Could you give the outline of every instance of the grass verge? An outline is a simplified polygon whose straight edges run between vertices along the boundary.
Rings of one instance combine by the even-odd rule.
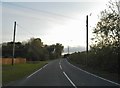
[[[48,61],[41,61],[37,62],[31,62],[23,64],[16,64],[12,66],[13,65],[2,65],[2,84],[4,85],[12,81],[18,80],[29,75],[35,71],[39,69],[44,66],[44,65],[48,63]]]

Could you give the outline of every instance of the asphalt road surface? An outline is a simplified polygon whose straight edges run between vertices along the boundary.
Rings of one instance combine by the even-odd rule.
[[[19,81],[14,82],[8,85],[11,86],[72,86],[76,88],[79,86],[120,86],[120,84],[116,83],[106,79],[100,77],[85,71],[71,64],[65,59],[58,59],[50,62],[42,68],[33,73],[27,77]]]

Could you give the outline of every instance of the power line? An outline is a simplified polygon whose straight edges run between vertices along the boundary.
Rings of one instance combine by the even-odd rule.
[[[27,33],[28,33],[33,36],[34,36],[34,34],[30,32],[25,30],[26,29],[21,26],[22,25],[17,24],[18,27],[23,30]]]
[[[60,14],[51,12],[41,10],[28,7],[16,4],[11,3],[7,4],[9,3],[4,3],[6,4],[19,7],[28,9],[33,11],[40,12],[53,15],[65,18],[70,19],[79,20],[79,19],[72,17]],[[52,18],[54,18],[53,16]]]
[[[42,21],[43,20],[47,20],[49,22],[55,22],[53,23],[57,24],[55,23],[63,25],[63,23],[64,25],[63,20],[58,20],[54,18],[56,17],[53,17],[49,18],[51,17],[46,18],[45,16],[45,18],[35,17],[37,16],[33,17],[35,16],[30,16],[30,14],[26,16],[34,19],[34,20],[38,20]],[[29,9],[33,11],[39,12],[41,11],[36,11],[36,10],[31,8],[19,6],[18,4],[18,6],[15,4],[10,4],[12,3],[8,4],[9,5],[10,5],[23,8]],[[53,18],[55,19],[50,19]],[[6,3],[5,2],[5,4],[6,4]],[[4,6],[4,5],[3,4],[3,6]],[[20,14],[19,13],[19,15],[20,15]],[[24,16],[25,16],[25,15],[24,14]],[[44,16],[44,15],[43,14],[43,16]],[[54,21],[55,20],[57,21]],[[60,23],[60,21],[61,21],[61,22]]]

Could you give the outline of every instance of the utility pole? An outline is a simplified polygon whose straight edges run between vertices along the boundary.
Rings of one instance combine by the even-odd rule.
[[[118,11],[120,17],[120,2],[119,0],[117,7],[118,5]]]
[[[86,67],[87,65],[88,53],[88,14],[86,17]]]
[[[68,55],[69,53],[69,45],[68,47]]]
[[[15,49],[15,39],[16,27],[16,20],[14,23],[14,28],[13,41],[13,54],[12,61],[12,65],[14,65],[14,61]]]

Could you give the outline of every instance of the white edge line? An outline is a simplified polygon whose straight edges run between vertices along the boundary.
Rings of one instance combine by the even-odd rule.
[[[101,79],[109,82],[117,85],[120,86],[120,84],[109,80],[96,75],[86,71],[75,66],[70,63],[66,60],[69,64],[78,69],[84,72],[93,76]]]
[[[48,64],[46,64],[46,65],[41,68],[45,68]]]
[[[48,64],[47,64],[41,68],[33,73],[26,78],[29,78],[36,73],[46,67]]]
[[[67,78],[72,85],[76,88],[78,88],[76,86],[67,75],[64,71],[63,73]]]

